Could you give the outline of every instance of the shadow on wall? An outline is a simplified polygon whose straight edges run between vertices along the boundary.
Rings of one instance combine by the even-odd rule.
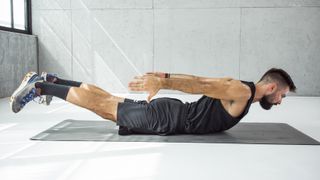
[[[111,91],[123,92],[128,93],[127,84],[134,76],[142,74],[137,67],[120,46],[108,31],[89,10],[84,3],[80,0],[80,3],[82,7],[81,12],[86,20],[91,23],[86,25],[89,30],[89,37],[93,33],[105,34],[99,39],[95,39],[94,43],[86,34],[87,29],[82,28],[84,22],[79,23],[71,22],[71,18],[69,13],[64,11],[61,18],[68,21],[61,26],[54,22],[51,21],[54,14],[47,16],[40,16],[38,20],[40,32],[39,33],[39,53],[40,71],[55,71],[66,78],[74,79],[80,81],[96,84]],[[71,32],[61,32],[63,25],[72,26]],[[71,35],[71,43],[67,42],[69,41],[63,38],[69,38]],[[96,31],[91,32],[91,28]],[[111,53],[112,58],[108,58]],[[57,5],[61,7],[57,1]],[[60,26],[61,29],[56,29]],[[106,43],[101,45],[102,42]]]

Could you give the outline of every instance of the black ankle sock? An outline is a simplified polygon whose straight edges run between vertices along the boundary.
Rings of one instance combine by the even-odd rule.
[[[80,82],[70,80],[66,80],[58,78],[55,79],[57,80],[53,83],[63,85],[76,87],[80,87],[82,83]]]
[[[36,84],[35,82],[35,87],[41,89],[41,95],[50,95],[58,97],[64,100],[66,100],[66,98],[70,88],[72,87],[64,85],[50,83],[46,82],[37,82]]]

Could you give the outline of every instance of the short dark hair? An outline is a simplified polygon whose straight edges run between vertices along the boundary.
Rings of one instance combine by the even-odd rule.
[[[264,82],[270,83],[271,82],[276,82],[281,85],[285,85],[289,86],[290,91],[292,92],[296,92],[296,87],[292,79],[288,73],[282,69],[275,68],[271,68],[265,73],[259,81],[259,82],[263,81]]]

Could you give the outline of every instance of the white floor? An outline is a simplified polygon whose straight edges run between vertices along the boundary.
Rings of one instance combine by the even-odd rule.
[[[320,146],[300,145],[257,145],[235,144],[207,144],[175,143],[122,143],[100,142],[41,142],[28,140],[29,138],[65,119],[90,120],[103,120],[95,114],[57,99],[48,107],[31,102],[18,114],[12,113],[9,108],[8,98],[2,98],[0,102],[0,180],[77,180],[98,179],[119,180],[157,180],[161,179],[206,180],[218,179],[243,180],[257,179],[262,180],[302,180],[320,180]],[[243,122],[282,122],[287,123],[319,141],[320,141],[320,97],[288,97],[281,106],[276,107],[270,111],[265,111],[260,108],[258,103],[254,104]],[[185,100],[195,100],[199,96],[170,95]],[[146,96],[132,95],[128,96],[141,98]]]

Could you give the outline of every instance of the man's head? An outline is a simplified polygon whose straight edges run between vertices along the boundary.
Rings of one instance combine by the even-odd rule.
[[[262,108],[266,110],[270,110],[272,106],[275,105],[281,104],[282,98],[286,97],[286,95],[289,91],[294,92],[296,91],[296,87],[293,82],[289,74],[283,70],[282,69],[272,68],[265,73],[260,80],[259,83],[264,84],[266,88],[266,92],[265,94],[260,101],[259,101]]]

